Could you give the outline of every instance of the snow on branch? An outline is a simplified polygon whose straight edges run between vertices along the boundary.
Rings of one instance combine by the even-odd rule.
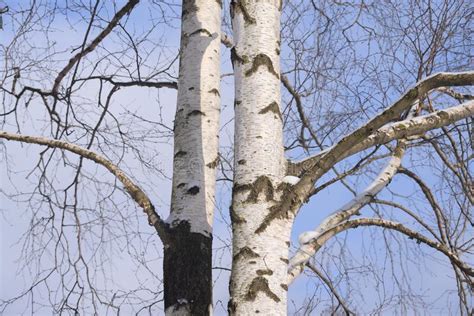
[[[46,146],[53,148],[58,148],[68,151],[95,162],[101,165],[111,172],[124,186],[126,190],[133,199],[144,211],[148,218],[149,224],[155,227],[161,239],[165,242],[166,238],[166,233],[165,224],[156,212],[152,203],[148,197],[139,186],[134,183],[119,167],[104,157],[92,151],[77,145],[68,142],[42,137],[16,134],[4,131],[0,131],[0,139],[4,139],[17,142],[28,143]]]
[[[400,140],[387,164],[367,188],[339,209],[326,218],[314,231],[309,231],[302,233],[299,237],[300,246],[296,253],[290,260],[288,267],[290,282],[294,280],[302,271],[308,261],[331,236],[324,233],[355,215],[358,215],[361,208],[367,204],[384,188],[388,185],[401,165],[401,161],[405,151],[405,140]]]
[[[331,237],[341,232],[363,226],[376,226],[394,230],[399,232],[420,243],[425,244],[434,249],[439,251],[448,257],[452,263],[456,265],[463,273],[472,278],[474,277],[474,269],[460,259],[457,254],[450,250],[449,248],[442,244],[434,241],[415,231],[397,222],[376,218],[359,218],[361,219],[350,220],[340,224],[330,229],[323,234],[331,236],[324,238],[327,240]]]

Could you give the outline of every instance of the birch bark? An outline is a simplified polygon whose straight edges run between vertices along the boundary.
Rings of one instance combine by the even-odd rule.
[[[164,258],[164,295],[166,315],[212,315],[212,224],[214,207],[215,179],[218,160],[218,139],[220,107],[220,47],[221,1],[184,0],[182,7],[182,20],[179,79],[178,86],[178,100],[174,130],[174,157],[171,211],[167,222],[169,226],[169,243],[165,245]]]
[[[286,274],[291,219],[281,214],[276,208],[285,184],[283,180],[286,170],[283,148],[282,133],[282,122],[280,110],[280,69],[279,65],[280,33],[280,18],[281,4],[280,0],[244,0],[232,2],[232,19],[235,45],[231,54],[234,67],[235,81],[235,129],[234,182],[231,215],[233,231],[233,262],[230,287],[229,315],[287,315],[287,279]]]

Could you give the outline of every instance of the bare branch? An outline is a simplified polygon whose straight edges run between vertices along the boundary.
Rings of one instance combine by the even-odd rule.
[[[474,101],[469,101],[459,105],[443,110],[436,111],[430,114],[386,125],[382,127],[350,148],[339,156],[334,157],[334,153],[338,144],[297,163],[290,163],[289,169],[290,173],[298,174],[312,168],[315,164],[322,165],[321,160],[329,160],[334,164],[354,154],[379,144],[384,144],[396,139],[406,138],[424,133],[430,130],[445,126],[474,115]],[[324,161],[324,164],[328,164],[330,161]],[[328,158],[324,157],[331,156]]]
[[[313,265],[310,263],[306,263],[306,266],[318,276],[326,285],[337,300],[343,309],[347,316],[348,315],[355,315],[355,313],[348,308],[341,296],[340,296],[330,280],[326,277],[325,277],[323,273]]]
[[[102,41],[113,29],[125,15],[130,13],[139,1],[140,0],[129,0],[128,3],[117,12],[105,29],[100,32],[97,36],[86,48],[82,50],[69,60],[68,64],[60,71],[54,82],[52,90],[52,94],[56,95],[58,91],[61,82],[67,74],[79,60],[94,50]]]
[[[152,203],[148,197],[139,186],[134,183],[120,168],[102,156],[92,151],[71,143],[58,140],[41,137],[15,134],[4,131],[0,131],[0,138],[25,143],[29,143],[63,149],[95,162],[103,166],[113,174],[124,186],[126,190],[137,204],[141,206],[148,218],[149,224],[155,227],[155,228],[163,242],[167,241],[166,232],[166,225],[164,222],[156,212]]]

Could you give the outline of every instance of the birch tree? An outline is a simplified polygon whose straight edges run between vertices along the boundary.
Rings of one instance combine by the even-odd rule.
[[[424,260],[441,260],[449,266],[456,289],[455,312],[466,316],[473,312],[473,184],[471,175],[473,98],[468,90],[474,83],[467,1],[360,3],[325,1],[241,0],[225,1],[188,0],[172,2],[135,0],[111,2],[95,1],[85,2],[13,4],[7,2],[3,20],[7,39],[2,45],[2,161],[2,200],[14,201],[27,217],[20,256],[27,287],[0,300],[0,311],[7,313],[23,303],[31,314],[46,310],[52,313],[79,314],[256,315],[380,313],[391,308],[403,314],[418,309],[412,297],[382,300],[378,306],[363,307],[363,294],[354,294],[363,284],[341,283],[339,275],[350,275],[352,252],[358,249],[348,231],[372,231],[371,242],[386,249],[385,259],[394,272],[392,281],[400,293],[412,293],[404,278],[409,268],[392,268],[399,262],[391,256],[402,235],[405,247]],[[307,272],[328,290],[324,296],[315,290],[313,298],[297,308],[290,307],[292,285]],[[313,208],[321,192],[336,187],[346,204],[327,203]],[[133,263],[135,275],[116,275],[111,268],[123,254]],[[320,212],[324,220],[313,223],[313,230],[303,230],[295,223],[307,212]],[[229,296],[215,291],[216,269],[228,272]],[[416,187],[417,198],[402,197],[403,190],[391,183],[400,179]],[[232,128],[220,123],[222,112],[233,98]],[[232,231],[228,236],[216,234],[214,221],[227,206],[222,226]],[[433,169],[433,176],[423,177],[416,157],[427,157],[423,164]],[[71,35],[58,45],[57,27],[69,28]],[[154,94],[143,105],[129,98],[146,92]],[[161,166],[169,142],[172,169]],[[385,277],[369,264],[370,276],[384,283]],[[231,133],[233,141],[219,146],[219,136]],[[26,173],[14,164],[24,165],[23,152],[28,154]],[[176,34],[180,30],[179,48],[170,34]],[[417,253],[421,247],[432,251],[429,255]],[[164,117],[173,111],[173,126]],[[220,255],[227,266],[215,264]],[[442,184],[431,187],[434,177]],[[15,210],[8,203],[7,215]],[[162,201],[170,194],[169,205]]]

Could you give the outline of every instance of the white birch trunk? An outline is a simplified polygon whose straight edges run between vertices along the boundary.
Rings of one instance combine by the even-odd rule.
[[[212,315],[212,224],[215,201],[215,181],[218,158],[218,145],[220,102],[220,50],[221,2],[205,0],[183,0],[179,79],[178,86],[178,100],[174,130],[174,160],[171,211],[168,220],[170,235],[170,244],[165,246],[164,270],[166,315]]]
[[[276,210],[281,195],[286,168],[283,149],[282,134],[282,123],[280,110],[279,23],[281,4],[280,0],[243,0],[233,3],[232,12],[235,47],[231,50],[235,74],[235,164],[233,199],[231,213],[233,229],[233,262],[230,289],[229,315],[287,315],[287,277],[288,249],[291,226],[291,219]]]

